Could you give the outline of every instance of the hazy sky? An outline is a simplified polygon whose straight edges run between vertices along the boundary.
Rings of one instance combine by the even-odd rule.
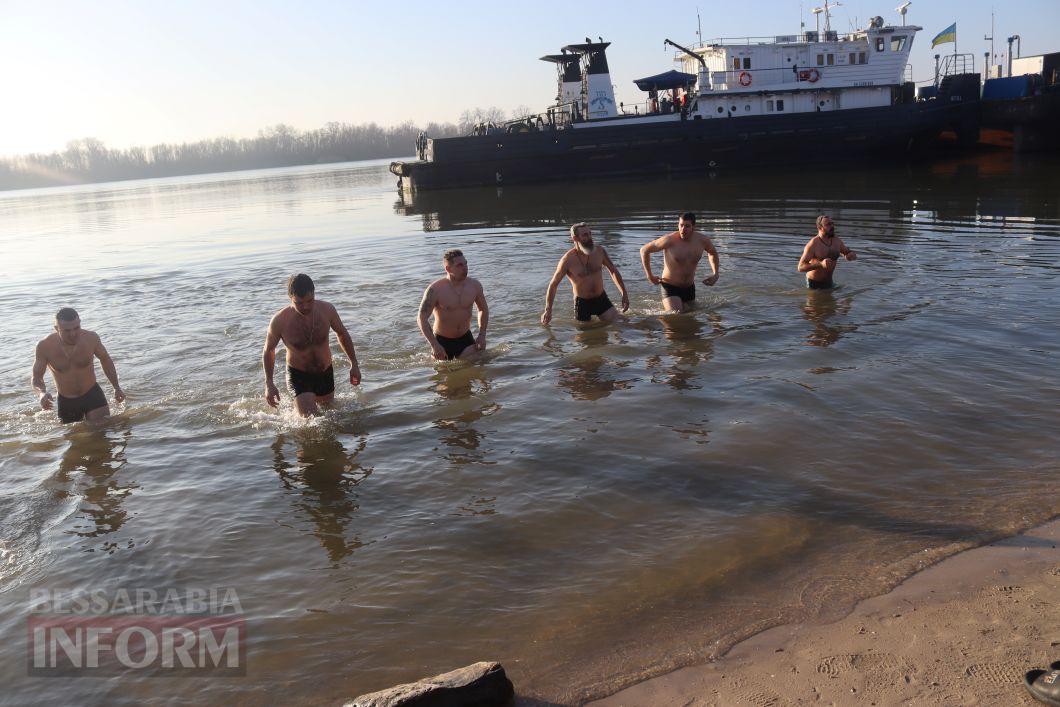
[[[663,51],[663,38],[687,44],[696,40],[696,0],[657,0],[628,7],[610,0],[536,0],[532,2],[422,2],[415,0],[364,3],[217,0],[56,2],[0,0],[0,61],[4,110],[0,110],[0,155],[61,149],[69,139],[94,136],[115,147],[221,136],[252,136],[262,127],[282,122],[307,130],[331,121],[353,122],[454,121],[465,108],[496,106],[509,110],[521,104],[543,109],[555,95],[554,67],[536,59],[589,35],[614,42],[608,56],[619,100],[642,100],[632,80],[672,68],[672,51]],[[1009,34],[1022,34],[1024,55],[1060,50],[1060,0],[914,0],[907,21],[924,27],[913,49],[914,79],[930,79],[934,68],[929,39],[952,22],[958,22],[958,50],[976,53],[976,68],[981,70],[992,7],[996,6],[996,50],[1000,56]],[[746,2],[698,0],[704,38],[798,33],[801,4],[796,0],[753,0]],[[898,24],[897,0],[849,0],[834,11],[833,28],[844,32],[876,15]],[[801,3],[807,28],[813,29],[812,0]]]

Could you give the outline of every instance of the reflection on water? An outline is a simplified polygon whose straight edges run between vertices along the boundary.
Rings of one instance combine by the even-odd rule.
[[[350,451],[329,431],[314,429],[287,435],[281,433],[271,445],[274,457],[274,468],[285,490],[295,497],[296,514],[312,523],[312,532],[325,551],[332,568],[336,568],[355,551],[366,544],[352,528],[358,508],[356,487],[372,473],[372,469],[359,464],[355,459],[368,446],[366,437],[360,437]]]
[[[432,389],[446,404],[439,409],[446,415],[433,420],[432,426],[440,432],[440,441],[446,446],[445,459],[452,464],[496,464],[489,459],[490,448],[482,446],[486,435],[475,424],[483,419],[498,412],[502,407],[491,399],[492,375],[487,366],[472,364],[455,364],[453,368],[441,367],[432,378]]]
[[[99,538],[120,530],[129,518],[123,502],[140,486],[122,473],[128,463],[126,449],[133,433],[131,425],[126,419],[114,417],[103,426],[76,425],[67,436],[69,446],[63,454],[51,484],[56,490],[56,497],[60,499],[68,495],[79,497],[80,502],[73,520],[73,528],[65,532],[82,538]],[[112,553],[119,549],[119,543],[106,540],[97,548],[106,553]],[[121,547],[132,548],[135,543],[131,539],[121,543]],[[94,553],[96,546],[87,546],[86,551]]]
[[[855,325],[844,325],[833,323],[836,317],[849,315],[854,295],[848,293],[837,300],[838,289],[814,290],[807,289],[806,300],[802,308],[804,318],[813,324],[813,329],[807,336],[807,344],[814,346],[826,347],[836,343],[844,333],[854,332],[859,328]]]
[[[699,366],[708,362],[713,355],[715,339],[724,335],[723,320],[718,313],[699,309],[686,313],[665,315],[658,318],[659,329],[649,329],[647,338],[649,351],[655,351],[647,356],[645,366],[652,374],[651,380],[655,383],[663,383],[679,391],[702,390],[704,377],[709,375],[709,370]]]
[[[633,383],[632,379],[620,377],[631,364],[608,354],[608,347],[613,337],[615,346],[621,346],[627,342],[622,330],[626,325],[622,322],[616,325],[601,325],[577,328],[574,333],[572,350],[568,353],[552,329],[548,329],[549,336],[543,347],[557,358],[556,377],[557,386],[576,400],[593,401],[608,397],[612,393],[630,388]]]

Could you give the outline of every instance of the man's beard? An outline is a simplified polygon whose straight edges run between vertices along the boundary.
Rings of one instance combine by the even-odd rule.
[[[584,253],[588,253],[592,251],[594,247],[594,242],[590,240],[587,244],[580,241],[576,242],[578,249]]]

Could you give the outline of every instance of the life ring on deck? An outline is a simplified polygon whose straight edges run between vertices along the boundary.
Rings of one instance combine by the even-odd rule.
[[[799,80],[814,83],[820,79],[820,74],[818,70],[814,68],[814,69],[799,71]]]
[[[751,85],[752,81],[752,77],[751,73],[746,71],[742,71],[739,75],[738,79],[741,86],[746,87]]]

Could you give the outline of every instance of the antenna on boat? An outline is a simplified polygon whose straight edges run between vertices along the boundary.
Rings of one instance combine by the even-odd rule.
[[[699,44],[702,44],[703,40],[702,39],[702,33],[700,11],[697,5],[697,35]]]
[[[905,2],[896,9],[902,18],[902,25],[905,26],[906,24],[906,15],[909,7],[912,3],[911,0]]]
[[[812,12],[817,18],[817,31],[820,32],[820,15],[824,13],[825,21],[825,31],[826,33],[831,31],[830,19],[831,15],[830,11],[832,8],[841,6],[842,2],[839,0],[832,2],[825,0],[824,7],[814,8]]]

